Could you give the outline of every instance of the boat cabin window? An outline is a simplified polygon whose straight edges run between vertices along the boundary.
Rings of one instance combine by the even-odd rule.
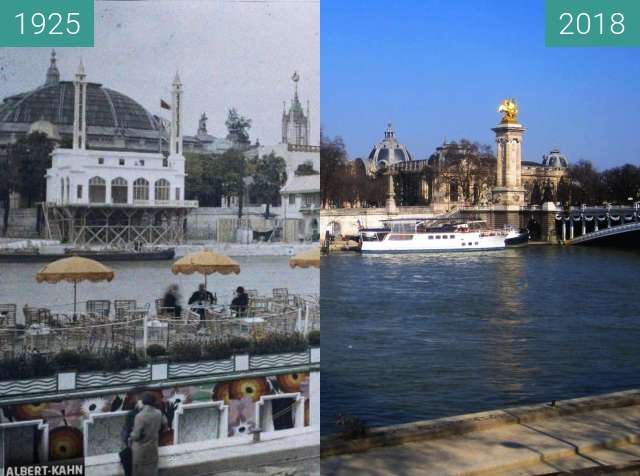
[[[406,241],[411,240],[413,239],[413,235],[410,235],[406,234],[404,235],[390,235],[388,239],[391,241]]]
[[[434,239],[434,236],[433,235],[429,235],[428,238],[429,239]]]
[[[414,223],[392,223],[391,226],[391,231],[397,233],[413,233],[416,231],[416,227]]]
[[[450,238],[451,239],[455,239],[455,235],[450,235],[449,239]]]
[[[440,235],[436,235],[436,239],[441,239],[441,236]]]

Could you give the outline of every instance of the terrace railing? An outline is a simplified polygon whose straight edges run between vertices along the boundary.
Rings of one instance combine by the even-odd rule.
[[[64,350],[84,350],[97,353],[119,347],[144,354],[149,345],[157,344],[169,350],[179,343],[206,343],[213,340],[218,341],[233,338],[258,339],[273,334],[286,334],[299,333],[303,335],[320,328],[320,316],[318,302],[302,297],[291,296],[285,301],[263,303],[258,299],[244,312],[236,313],[223,306],[216,306],[217,311],[207,311],[202,320],[200,315],[186,309],[180,318],[149,315],[148,307],[128,309],[119,308],[114,319],[107,316],[103,306],[95,312],[79,313],[53,313],[49,310],[40,308],[35,312],[29,311],[26,317],[31,316],[25,326],[0,327],[0,358],[8,358],[27,353],[54,354]]]

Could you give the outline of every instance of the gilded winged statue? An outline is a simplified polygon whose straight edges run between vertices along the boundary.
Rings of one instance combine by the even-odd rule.
[[[503,123],[513,123],[517,122],[518,107],[515,99],[506,99],[499,105],[498,112],[504,114],[502,120]]]

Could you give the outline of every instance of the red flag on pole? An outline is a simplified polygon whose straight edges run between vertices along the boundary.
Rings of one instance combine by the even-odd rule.
[[[161,98],[160,104],[161,108],[169,110],[171,110],[171,106],[166,102],[162,99]]]

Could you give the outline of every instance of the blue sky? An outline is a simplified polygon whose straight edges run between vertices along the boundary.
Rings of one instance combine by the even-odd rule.
[[[627,163],[640,164],[640,48],[545,48],[544,43],[544,2],[540,0],[349,0],[321,0],[321,121],[326,135],[342,135],[351,158],[368,155],[372,145],[381,139],[387,123],[392,121],[399,140],[405,144],[415,158],[426,158],[443,140],[464,138],[493,145],[493,133],[490,129],[498,123],[497,105],[506,97],[516,97],[520,108],[520,119],[526,130],[522,159],[538,161],[552,148],[559,147],[571,161],[590,160],[600,169]]]

